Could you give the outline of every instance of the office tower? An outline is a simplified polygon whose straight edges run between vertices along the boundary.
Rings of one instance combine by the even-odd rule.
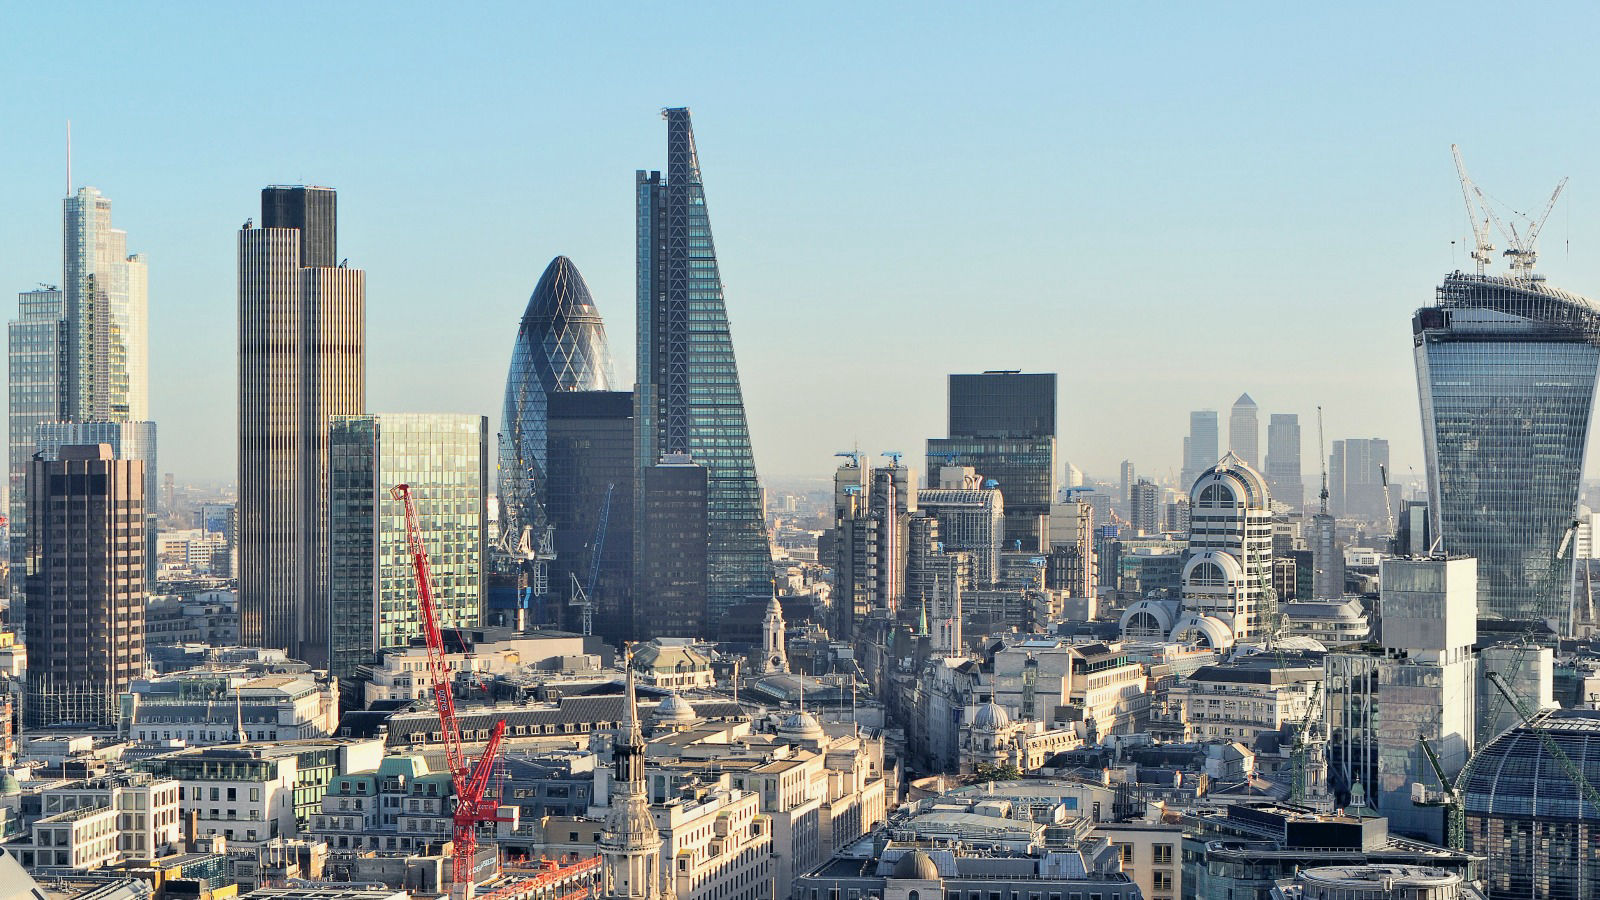
[[[876,593],[879,606],[897,613],[906,599],[906,578],[909,561],[910,539],[909,531],[911,516],[917,512],[918,494],[913,473],[895,458],[891,465],[872,468],[868,485],[870,512],[878,518],[877,569],[878,581]]]
[[[1440,807],[1419,807],[1412,802],[1412,786],[1438,783],[1419,745],[1419,737],[1427,740],[1449,779],[1453,779],[1466,763],[1474,745],[1476,660],[1472,649],[1477,639],[1475,561],[1469,558],[1424,557],[1385,559],[1382,564],[1379,639],[1381,654],[1331,654],[1325,665],[1329,723],[1333,725],[1329,781],[1338,802],[1357,796],[1389,820],[1391,830],[1443,843],[1444,821]]]
[[[1064,490],[1052,506],[1050,514],[1050,547],[1047,561],[1046,588],[1064,592],[1069,598],[1095,597],[1098,589],[1098,574],[1094,546],[1094,507],[1087,502],[1072,499],[1072,492]]]
[[[30,522],[26,581],[29,658],[25,722],[32,728],[62,723],[116,725],[120,697],[144,671],[144,613],[147,594],[145,563],[145,474],[139,460],[116,460],[106,445],[60,447],[58,460],[31,460],[26,480]]]
[[[549,395],[545,507],[557,556],[551,564],[551,596],[562,598],[569,604],[565,621],[581,629],[582,607],[572,607],[574,576],[592,605],[593,631],[614,646],[635,638],[633,601],[634,403],[632,392],[568,391]]]
[[[19,317],[8,325],[9,447],[9,494],[10,556],[14,598],[21,596],[21,577],[25,571],[27,495],[25,479],[34,450],[38,423],[63,419],[67,416],[64,378],[66,349],[70,326],[66,318],[63,291],[51,286],[19,294]]]
[[[525,529],[539,529],[546,523],[543,511],[550,397],[557,393],[572,391],[610,391],[612,362],[603,322],[583,277],[569,258],[557,255],[546,267],[529,299],[519,325],[507,377],[500,432],[497,486],[502,531],[519,541]],[[556,584],[553,588],[564,597],[565,586]]]
[[[147,266],[142,256],[127,254],[127,232],[111,227],[111,201],[93,187],[83,187],[64,201],[64,316],[72,324],[65,360],[67,383],[65,419],[74,421],[119,420],[148,420],[148,333]]]
[[[1162,493],[1159,487],[1147,479],[1140,479],[1131,486],[1129,504],[1131,524],[1138,533],[1146,535],[1155,534],[1161,532]]]
[[[1177,629],[1219,648],[1218,638],[1227,642],[1260,636],[1275,623],[1276,612],[1271,603],[1272,528],[1269,493],[1263,476],[1231,452],[1206,470],[1195,482],[1190,499],[1191,529],[1182,571],[1182,609],[1191,626],[1180,622]]]
[[[1236,400],[1231,409],[1229,423],[1229,448],[1252,467],[1261,470],[1259,435],[1259,422],[1258,407],[1248,393],[1244,393]]]
[[[1219,423],[1217,411],[1212,410],[1202,410],[1190,412],[1190,432],[1184,444],[1184,463],[1179,490],[1187,491],[1192,487],[1196,479],[1219,459]]]
[[[1287,504],[1293,508],[1300,508],[1304,502],[1304,488],[1301,473],[1301,434],[1297,414],[1272,414],[1269,420],[1267,450],[1264,472],[1274,499]]]
[[[1083,470],[1069,461],[1063,464],[1063,487],[1071,488],[1083,486],[1085,479]]]
[[[939,466],[971,466],[986,480],[993,480],[1005,497],[1005,545],[1036,553],[1048,539],[1047,513],[1055,493],[1056,453],[1056,377],[1055,373],[1026,374],[1008,370],[969,374],[952,374],[949,378],[949,437],[928,439],[926,452],[928,481],[935,482]]]
[[[80,445],[105,445],[110,447],[115,460],[140,460],[145,476],[146,561],[146,573],[155,573],[157,569],[155,550],[157,527],[157,515],[153,499],[157,494],[157,439],[155,423],[146,421],[103,422],[47,422],[39,422],[35,428],[34,451],[39,459],[58,459],[62,447]]]
[[[481,624],[485,592],[484,569],[487,532],[488,426],[486,417],[460,414],[373,414],[331,416],[328,438],[329,533],[328,587],[329,645],[320,652],[335,676],[354,679],[360,666],[374,664],[380,652],[404,647],[422,635],[415,570],[409,553],[403,504],[389,494],[394,485],[409,484],[423,541],[428,553],[434,604],[441,628],[473,628]]]
[[[1132,487],[1138,480],[1134,465],[1130,460],[1123,460],[1120,466],[1120,495],[1122,503],[1126,506],[1132,502]]]
[[[708,539],[709,471],[686,454],[667,454],[660,463],[642,470],[638,535],[649,538],[635,541],[634,596],[649,601],[635,605],[633,631],[640,638],[667,637],[706,638],[713,623],[706,605],[709,576],[708,557],[703,549]],[[768,594],[773,588],[769,578]]]
[[[659,172],[637,173],[638,358],[636,391],[639,469],[650,469],[666,454],[689,454],[705,471],[708,492],[707,607],[714,621],[739,604],[766,604],[771,592],[771,554],[760,506],[760,492],[689,110],[675,107],[664,112],[668,127],[668,165],[665,180]],[[649,531],[634,529],[640,541],[651,539]]]
[[[238,365],[239,590],[241,639],[246,645],[279,648],[318,667],[328,666],[329,621],[326,562],[328,558],[328,436],[331,416],[363,413],[365,397],[365,273],[336,262],[335,191],[325,187],[275,186],[263,189],[261,228],[248,221],[238,235],[239,356]]]
[[[1338,440],[1332,442],[1329,463],[1329,484],[1332,510],[1336,516],[1357,518],[1376,523],[1386,522],[1388,497],[1383,483],[1389,462],[1389,449],[1387,440],[1374,438]]]
[[[1000,554],[1004,546],[1004,499],[1000,490],[982,488],[982,478],[969,467],[946,467],[940,469],[939,487],[917,491],[916,506],[938,522],[937,539],[947,550],[967,552],[971,561],[973,580],[980,585],[993,585],[998,579]]]
[[[1448,552],[1478,558],[1479,618],[1548,623],[1566,629],[1571,559],[1557,556],[1577,504],[1600,355],[1600,318],[1592,301],[1553,287],[1541,279],[1453,273],[1438,288],[1436,305],[1418,310],[1413,319],[1414,350],[1419,384],[1427,476],[1435,534]]]
[[[837,468],[834,478],[833,505],[833,527],[819,542],[819,558],[830,564],[834,574],[832,598],[833,610],[829,630],[835,640],[848,641],[854,632],[855,623],[877,606],[879,522],[870,509],[867,488],[870,482],[871,468],[858,453],[849,453],[847,461]]]

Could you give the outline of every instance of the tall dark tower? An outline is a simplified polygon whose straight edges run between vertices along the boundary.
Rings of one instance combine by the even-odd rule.
[[[1018,546],[1027,551],[1048,551],[1048,519],[1050,504],[1055,495],[1056,451],[1056,374],[1048,373],[1026,374],[1008,370],[949,375],[949,438],[929,438],[926,455],[929,484],[937,484],[941,465],[972,466],[985,480],[996,480],[1005,500],[1005,549]]]
[[[638,357],[636,394],[638,443],[637,468],[642,474],[668,454],[688,454],[707,474],[707,621],[713,629],[735,607],[754,603],[757,618],[771,595],[770,550],[761,511],[760,492],[699,165],[688,108],[665,109],[668,130],[668,166],[665,180],[660,172],[637,173]],[[637,543],[649,540],[643,528],[635,528]]]

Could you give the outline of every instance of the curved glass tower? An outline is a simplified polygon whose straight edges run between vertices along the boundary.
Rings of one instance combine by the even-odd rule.
[[[1454,273],[1437,290],[1437,304],[1417,310],[1412,323],[1433,526],[1447,552],[1478,557],[1478,618],[1524,623],[1545,622],[1560,632],[1569,629],[1571,548],[1558,557],[1576,508],[1600,360],[1600,308],[1587,299],[1549,286],[1542,279]]]
[[[610,390],[612,364],[602,320],[584,280],[572,261],[563,255],[552,260],[537,283],[521,319],[508,372],[499,441],[498,486],[501,532],[517,542],[525,529],[544,525],[543,501],[547,453],[549,395],[560,392]]]

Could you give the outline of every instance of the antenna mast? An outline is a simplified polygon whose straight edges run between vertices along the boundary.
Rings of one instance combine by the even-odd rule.
[[[1328,466],[1323,427],[1322,407],[1318,405],[1317,410],[1319,445],[1319,454],[1322,472],[1320,496],[1320,512],[1324,515],[1328,513],[1328,502],[1330,494],[1328,484]]]

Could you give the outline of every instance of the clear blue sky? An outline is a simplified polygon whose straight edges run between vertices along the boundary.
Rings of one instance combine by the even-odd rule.
[[[575,259],[605,315],[622,382],[633,377],[633,170],[665,167],[663,105],[692,106],[759,468],[769,478],[826,474],[838,448],[921,450],[925,437],[944,434],[944,374],[1001,367],[1061,373],[1061,457],[1108,476],[1125,455],[1145,471],[1174,471],[1189,408],[1225,407],[1245,390],[1268,412],[1302,413],[1308,483],[1315,478],[1314,406],[1325,406],[1329,437],[1384,436],[1394,442],[1396,470],[1422,466],[1408,315],[1463,258],[1452,246],[1466,228],[1448,146],[1459,141],[1479,182],[1515,207],[1537,205],[1562,174],[1573,181],[1545,234],[1542,270],[1567,289],[1600,295],[1600,177],[1593,6],[1270,4],[643,4],[6,4],[0,8],[0,291],[59,281],[64,120],[73,119],[76,181],[102,188],[151,270],[152,391],[165,468],[184,477],[230,477],[234,468],[235,234],[266,183],[309,182],[340,189],[341,254],[368,271],[370,409],[479,411],[497,428],[502,381],[517,320],[538,274],[555,253]]]

